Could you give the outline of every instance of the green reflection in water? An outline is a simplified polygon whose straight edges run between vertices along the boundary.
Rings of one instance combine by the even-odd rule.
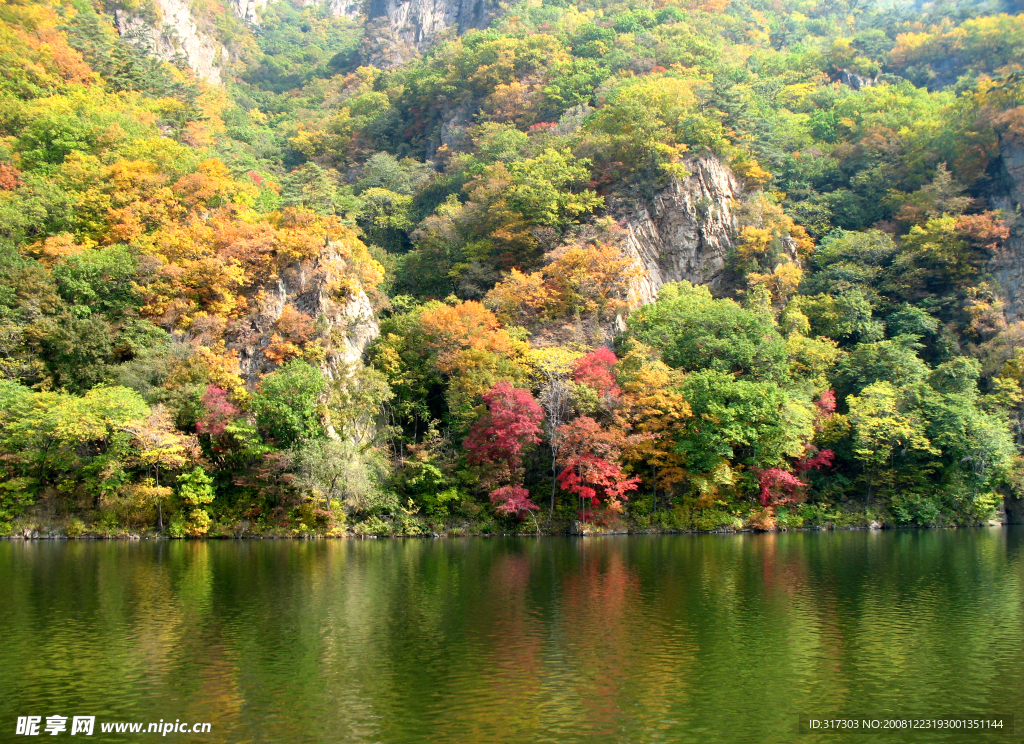
[[[1011,741],[1018,737],[798,735],[798,714],[947,715],[1024,712],[1024,531],[990,530],[806,533],[772,535],[371,541],[95,542],[0,542],[0,740],[12,739],[17,715],[96,715],[99,721],[209,720],[214,732],[204,736],[168,735],[167,740],[215,742],[662,742]],[[156,740],[156,736],[102,735],[98,730],[92,741]]]

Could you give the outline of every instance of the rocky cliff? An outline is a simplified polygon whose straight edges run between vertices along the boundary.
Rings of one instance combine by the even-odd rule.
[[[741,184],[729,168],[714,156],[704,155],[688,159],[685,164],[692,175],[682,180],[678,180],[649,200],[634,201],[622,200],[611,203],[612,212],[627,231],[623,250],[643,266],[645,274],[634,287],[638,300],[645,304],[654,300],[663,283],[687,280],[695,284],[717,285],[724,271],[727,253],[734,245],[736,226],[733,212],[734,202],[742,194]]]
[[[1000,138],[1002,185],[990,199],[991,207],[1002,210],[1010,229],[1010,236],[1001,252],[993,258],[990,268],[998,281],[1004,298],[1006,319],[1010,322],[1021,320],[1024,315],[1024,222],[1019,216],[1024,199],[1024,140],[1005,132]]]
[[[347,374],[349,366],[359,361],[366,348],[379,334],[379,327],[366,291],[354,284],[347,264],[336,244],[329,243],[316,259],[295,263],[280,271],[276,280],[262,287],[250,301],[253,311],[233,330],[228,339],[228,348],[238,352],[241,375],[251,385],[281,362],[311,344],[318,343],[324,353],[320,365],[329,377]]]
[[[154,0],[155,20],[137,12],[118,9],[114,11],[115,22],[120,35],[128,37],[149,48],[154,55],[164,60],[183,58],[199,77],[209,82],[217,84],[221,83],[223,66],[229,56],[226,48],[199,26],[187,0]],[[233,5],[245,5],[245,0],[234,0]],[[247,0],[251,5],[257,0]]]
[[[499,6],[495,0],[368,0],[367,19],[385,18],[402,40],[421,48],[431,42],[440,32],[450,28],[463,32],[470,29],[486,27]]]
[[[866,87],[872,87],[878,83],[878,77],[864,76],[857,73],[841,68],[834,73],[833,79],[856,90],[859,90]]]
[[[469,29],[486,27],[499,8],[498,0],[292,0],[297,6],[320,5],[326,7],[332,15],[339,17],[362,18],[371,24],[371,35],[390,39],[392,45],[402,43],[420,51],[445,30],[453,29],[461,33]],[[237,16],[253,24],[259,24],[259,12],[267,5],[267,0],[232,0],[231,6]]]
[[[408,61],[447,31],[461,33],[474,28],[485,28],[499,9],[498,0],[291,0],[296,6],[320,5],[326,7],[333,16],[364,20],[367,24],[365,58],[375,64],[388,66]],[[200,78],[215,84],[223,82],[224,68],[230,57],[229,51],[201,21],[187,0],[151,0],[155,18],[145,10],[115,9],[114,14],[118,32],[147,47],[156,56],[164,60],[183,59]],[[237,17],[254,27],[259,25],[261,12],[269,0],[230,0],[229,7]]]
[[[259,11],[267,5],[268,0],[231,0],[231,8],[237,17],[245,21],[255,24],[259,22]]]

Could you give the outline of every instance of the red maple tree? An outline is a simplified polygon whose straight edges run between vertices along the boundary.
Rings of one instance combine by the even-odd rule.
[[[512,387],[508,382],[503,381],[496,384],[482,397],[487,406],[487,412],[473,424],[464,442],[468,461],[484,470],[484,484],[495,486],[489,496],[499,512],[521,517],[540,508],[529,499],[529,493],[521,484],[522,451],[527,445],[540,443],[541,423],[544,417],[543,410],[528,391]]]
[[[205,433],[215,438],[223,434],[227,426],[235,421],[239,415],[239,409],[230,402],[227,391],[220,387],[212,384],[207,387],[202,399],[203,414],[197,423],[197,431],[201,434]]]
[[[563,467],[558,477],[559,484],[562,489],[575,494],[581,501],[581,517],[585,522],[593,512],[586,507],[597,507],[603,503],[608,514],[621,511],[623,501],[629,500],[625,493],[636,489],[640,481],[639,476],[628,476],[618,462],[622,448],[632,440],[616,427],[606,428],[590,417],[581,416],[572,422],[559,427],[560,447],[559,458]]]
[[[464,442],[471,464],[492,468],[497,466],[515,472],[521,467],[523,449],[526,445],[540,443],[540,424],[544,417],[543,410],[528,391],[512,387],[508,382],[503,381],[496,384],[482,397],[488,408],[487,412],[473,424]]]
[[[615,353],[603,346],[582,357],[577,361],[572,376],[574,381],[587,385],[597,392],[600,397],[607,399],[616,399],[620,393],[620,389],[617,384],[613,369],[619,361]]]
[[[539,510],[539,506],[532,501],[528,490],[519,485],[510,485],[495,489],[490,494],[490,499],[495,505],[498,512],[521,517],[530,512]]]
[[[798,497],[797,489],[806,485],[794,474],[779,468],[771,468],[758,472],[759,496],[763,506],[775,506],[787,503],[796,502]]]

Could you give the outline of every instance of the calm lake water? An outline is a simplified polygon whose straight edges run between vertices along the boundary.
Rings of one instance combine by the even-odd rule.
[[[996,529],[736,535],[337,541],[0,542],[0,741],[52,741],[14,735],[17,715],[97,715],[96,733],[87,741],[306,742],[635,742],[1022,741],[1024,736],[797,734],[798,715],[937,715],[1018,714],[1018,731],[1024,731],[1024,529]],[[101,734],[99,721],[210,721],[209,735]]]

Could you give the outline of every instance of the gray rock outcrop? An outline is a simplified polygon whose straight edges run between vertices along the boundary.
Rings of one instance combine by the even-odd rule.
[[[694,284],[717,286],[724,271],[728,252],[735,244],[736,221],[734,215],[734,201],[741,196],[741,184],[729,168],[713,155],[703,155],[688,159],[685,163],[691,175],[682,180],[677,180],[649,200],[632,201],[620,200],[611,204],[612,212],[627,231],[623,251],[637,260],[645,272],[633,289],[642,304],[653,302],[662,284],[686,280]]]
[[[1004,310],[1008,323],[1024,318],[1024,220],[1019,218],[1024,201],[1024,141],[1005,133],[1000,138],[1000,149],[1003,180],[1003,187],[990,198],[990,206],[1001,210],[1010,229],[1010,236],[1005,242],[1003,250],[993,258],[990,268],[999,283],[1005,304]]]
[[[199,77],[211,83],[220,84],[222,80],[222,67],[228,56],[226,48],[203,30],[196,21],[186,0],[153,0],[158,17],[156,24],[140,15],[119,8],[113,12],[119,35],[130,38],[147,47],[156,57],[168,61],[181,57]]]
[[[1013,524],[1015,525],[1024,524],[1024,498],[1018,497],[1011,493],[1007,492],[1004,497],[1003,508],[1001,516],[1001,521],[1005,524]]]
[[[430,43],[441,31],[451,28],[457,29],[460,33],[470,29],[487,27],[492,15],[498,8],[498,3],[493,0],[369,0],[367,16],[370,20],[386,17],[401,39],[420,48]]]
[[[362,288],[343,290],[351,281],[346,262],[335,244],[331,243],[314,259],[293,264],[281,271],[275,281],[264,286],[252,300],[253,310],[230,334],[228,347],[238,352],[241,375],[250,386],[276,365],[267,355],[285,310],[290,308],[308,319],[313,335],[308,341],[318,340],[326,352],[321,366],[329,378],[347,374],[350,366],[358,362],[369,345],[379,334],[379,326],[368,296]]]
[[[373,23],[373,30],[391,39],[391,46],[402,43],[420,51],[427,46],[442,32],[448,29],[454,29],[461,33],[474,28],[485,28],[499,8],[498,0],[291,0],[298,6],[320,5],[327,7],[330,13],[337,17],[360,18]],[[232,0],[232,9],[237,16],[254,24],[259,24],[259,13],[268,0]]]
[[[263,9],[269,0],[231,0],[231,7],[236,16],[243,20],[257,25],[259,21],[259,11]]]
[[[864,76],[841,67],[836,74],[838,82],[848,86],[855,90],[859,90],[866,87],[872,87],[878,83],[878,78],[869,76]]]
[[[367,24],[367,59],[375,64],[394,65],[412,58],[448,31],[461,33],[473,28],[485,28],[499,9],[498,0],[291,0],[297,6],[324,5],[333,16],[364,20]],[[192,10],[187,0],[153,0],[157,19],[147,18],[142,12],[117,9],[113,12],[119,33],[148,48],[156,57],[168,61],[183,59],[200,78],[215,84],[223,83],[224,68],[230,57],[228,49],[215,38],[212,29],[205,29]],[[231,12],[247,23],[257,27],[268,0],[230,0]]]

